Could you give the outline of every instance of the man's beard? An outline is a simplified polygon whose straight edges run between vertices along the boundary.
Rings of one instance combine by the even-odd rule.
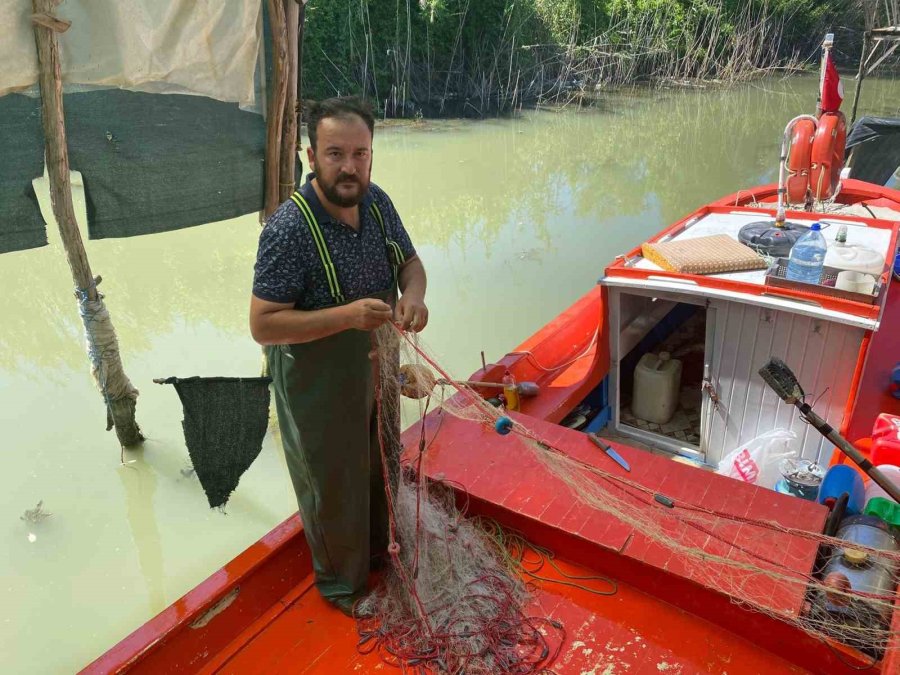
[[[342,173],[338,175],[334,182],[330,183],[325,182],[319,174],[315,172],[316,177],[320,188],[325,196],[331,203],[344,208],[356,206],[361,202],[368,189],[368,180],[364,182],[358,177]],[[339,192],[337,188],[340,182],[351,182],[356,184],[359,188],[358,193],[354,196],[345,195]]]

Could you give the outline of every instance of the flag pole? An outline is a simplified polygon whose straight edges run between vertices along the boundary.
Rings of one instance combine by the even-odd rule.
[[[833,46],[834,38],[834,33],[827,33],[822,44],[822,55],[820,63],[820,84],[817,95],[816,118],[820,117],[822,113],[822,99],[825,77],[826,68],[828,60],[829,53]]]

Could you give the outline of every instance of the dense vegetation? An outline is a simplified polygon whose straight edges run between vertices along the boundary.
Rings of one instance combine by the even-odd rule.
[[[304,96],[313,98],[357,92],[375,100],[383,113],[390,116],[457,114],[483,115],[540,102],[563,102],[589,97],[603,88],[636,81],[693,82],[700,80],[735,81],[777,68],[791,68],[815,62],[816,47],[827,30],[837,33],[837,55],[852,63],[858,56],[863,21],[857,0],[309,0],[304,53]]]

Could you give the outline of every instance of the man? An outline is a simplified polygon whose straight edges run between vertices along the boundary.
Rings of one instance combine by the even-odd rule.
[[[355,600],[364,592],[372,553],[382,553],[387,546],[386,508],[375,410],[371,331],[394,319],[403,330],[421,331],[428,322],[425,270],[389,197],[370,181],[374,119],[371,110],[356,98],[335,98],[310,108],[308,161],[312,171],[304,185],[270,217],[260,236],[250,312],[250,329],[255,340],[265,346],[272,378],[283,445],[313,561],[317,587],[325,598],[349,615]]]

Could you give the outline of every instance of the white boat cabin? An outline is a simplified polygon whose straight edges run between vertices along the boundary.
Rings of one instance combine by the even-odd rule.
[[[832,445],[798,416],[796,409],[783,403],[757,373],[773,356],[782,359],[796,374],[816,412],[838,429],[854,397],[855,375],[866,345],[865,336],[878,329],[890,272],[881,277],[875,304],[820,302],[787,294],[766,284],[766,270],[701,276],[681,275],[666,271],[639,255],[612,265],[600,282],[607,287],[610,352],[609,392],[611,407],[610,430],[655,448],[714,465],[740,444],[774,428],[792,429],[800,441],[800,456],[827,465],[833,451]],[[665,352],[681,362],[681,377],[674,416],[662,424],[638,417],[632,409],[636,367],[644,354]],[[736,237],[742,226],[767,217],[759,211],[709,209],[694,215],[653,241],[657,243],[720,234]],[[789,219],[807,226],[816,221],[822,223],[824,236],[830,245],[841,224],[848,227],[848,240],[876,250],[892,261],[896,229],[871,227],[859,219],[810,214]]]

